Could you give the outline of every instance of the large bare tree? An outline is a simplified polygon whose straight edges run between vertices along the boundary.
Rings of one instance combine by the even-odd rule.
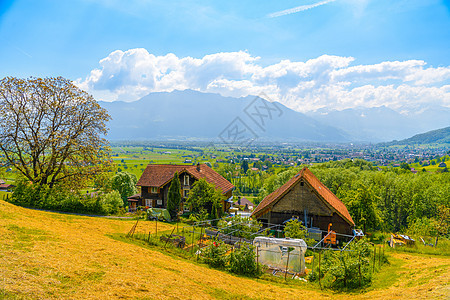
[[[110,118],[106,110],[100,107],[94,98],[74,85],[70,80],[61,77],[51,78],[34,78],[22,79],[11,77],[7,77],[0,80],[0,149],[7,161],[29,180],[35,184],[53,186],[57,183],[67,181],[79,182],[103,170],[109,161],[109,150],[107,141],[104,137],[107,132],[106,123]]]

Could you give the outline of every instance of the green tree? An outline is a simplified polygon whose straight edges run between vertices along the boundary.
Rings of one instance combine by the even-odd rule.
[[[204,209],[208,214],[211,217],[217,218],[221,216],[222,212],[222,204],[223,196],[220,190],[216,190],[214,185],[210,184],[206,180],[202,178],[194,183],[193,187],[190,192],[188,198],[186,202],[190,207],[192,212],[197,213]]]
[[[408,163],[404,162],[403,161],[400,165],[400,168],[407,170],[410,170],[411,168]]]
[[[172,180],[168,193],[168,200],[167,207],[172,219],[176,217],[179,210],[180,205],[181,201],[181,186],[179,178],[178,172],[176,172]]]
[[[123,201],[119,192],[115,190],[108,193],[104,194],[100,196],[103,209],[106,214],[116,214],[123,205]]]
[[[126,204],[127,206],[127,198],[132,195],[136,193],[137,191],[136,187],[137,179],[135,175],[127,172],[117,172],[110,180],[110,189],[115,190],[119,192],[125,206]]]
[[[363,228],[365,233],[367,229],[368,230],[376,229],[378,224],[377,220],[377,216],[375,202],[375,195],[372,189],[360,183],[360,185],[357,189],[349,190],[347,192],[343,198],[343,200],[347,207],[356,225]]]
[[[302,222],[294,219],[287,222],[284,229],[285,235],[286,237],[298,239],[305,239],[307,234],[307,231],[305,226],[303,226]]]
[[[101,107],[92,96],[81,90],[69,80],[61,77],[53,78],[34,78],[22,79],[11,77],[7,77],[0,80],[0,150],[9,164],[31,182],[40,186],[47,185],[52,188],[57,183],[70,181],[73,189],[75,185],[84,185],[94,175],[106,169],[109,164],[109,152],[108,141],[103,137],[107,132],[106,123],[110,118],[106,110]]]
[[[248,162],[245,158],[241,164],[241,169],[243,170],[244,174],[246,174],[249,168]]]
[[[254,277],[258,277],[262,274],[262,270],[261,266],[256,261],[256,254],[254,250],[254,246],[250,244],[244,242],[239,244],[241,245],[231,253],[229,259],[229,269],[232,273]]]

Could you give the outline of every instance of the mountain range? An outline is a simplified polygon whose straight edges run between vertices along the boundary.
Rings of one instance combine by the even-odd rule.
[[[450,125],[450,108],[438,107],[417,111],[411,114],[400,113],[386,107],[345,109],[340,111],[322,109],[315,112],[303,113],[295,111],[277,102],[270,102],[260,97],[250,96],[238,98],[226,97],[211,93],[203,93],[191,90],[179,91],[152,93],[136,101],[130,102],[117,101],[113,102],[100,101],[99,105],[107,109],[112,118],[108,125],[110,129],[107,139],[114,140],[211,140],[229,142],[233,135],[240,135],[242,141],[246,138],[262,141],[280,142],[284,141],[295,142],[384,142],[403,139],[418,133],[448,126]]]
[[[236,132],[243,136],[264,141],[298,141],[341,142],[350,141],[350,137],[343,131],[315,120],[299,112],[294,111],[279,103],[273,103],[258,97],[251,96],[240,98],[224,97],[217,94],[205,93],[189,90],[180,91],[152,93],[134,102],[100,102],[101,106],[108,110],[112,118],[108,125],[110,129],[108,140],[134,140],[155,139],[164,140],[169,139],[188,140],[192,139],[207,140],[228,140],[228,133]]]

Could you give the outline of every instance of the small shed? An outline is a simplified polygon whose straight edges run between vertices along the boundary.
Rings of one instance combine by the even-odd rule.
[[[259,256],[259,262],[273,269],[285,270],[288,265],[288,272],[301,273],[305,273],[305,253],[307,249],[307,245],[304,240],[300,239],[280,238],[260,237],[256,237],[253,242],[256,251]]]

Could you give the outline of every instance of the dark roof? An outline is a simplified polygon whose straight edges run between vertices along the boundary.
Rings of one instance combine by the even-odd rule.
[[[138,202],[141,197],[141,193],[136,193],[138,194],[135,194],[127,198],[128,201],[131,201]]]
[[[203,178],[208,182],[215,185],[215,187],[225,193],[234,188],[234,185],[212,169],[204,164],[199,165],[200,172],[195,165],[175,165],[153,164],[149,164],[146,168],[137,183],[138,187],[139,186],[162,187],[173,179],[175,172],[179,174],[186,172],[193,176],[196,180]]]
[[[2,183],[4,184],[0,184],[0,189],[8,189],[14,187],[14,185],[10,184]]]
[[[270,210],[275,203],[281,198],[298,182],[303,178],[307,182],[311,185],[314,190],[318,193],[325,203],[332,207],[335,211],[349,223],[354,226],[354,222],[347,209],[345,205],[316,177],[314,175],[306,166],[303,169],[282,186],[278,189],[264,198],[261,202],[256,208],[252,214],[252,216],[258,217]]]
[[[244,205],[244,207],[247,203],[248,206],[254,206],[254,204],[246,198],[245,197],[241,197],[240,201],[240,205]],[[239,200],[237,200],[236,199],[235,204],[238,204]]]

